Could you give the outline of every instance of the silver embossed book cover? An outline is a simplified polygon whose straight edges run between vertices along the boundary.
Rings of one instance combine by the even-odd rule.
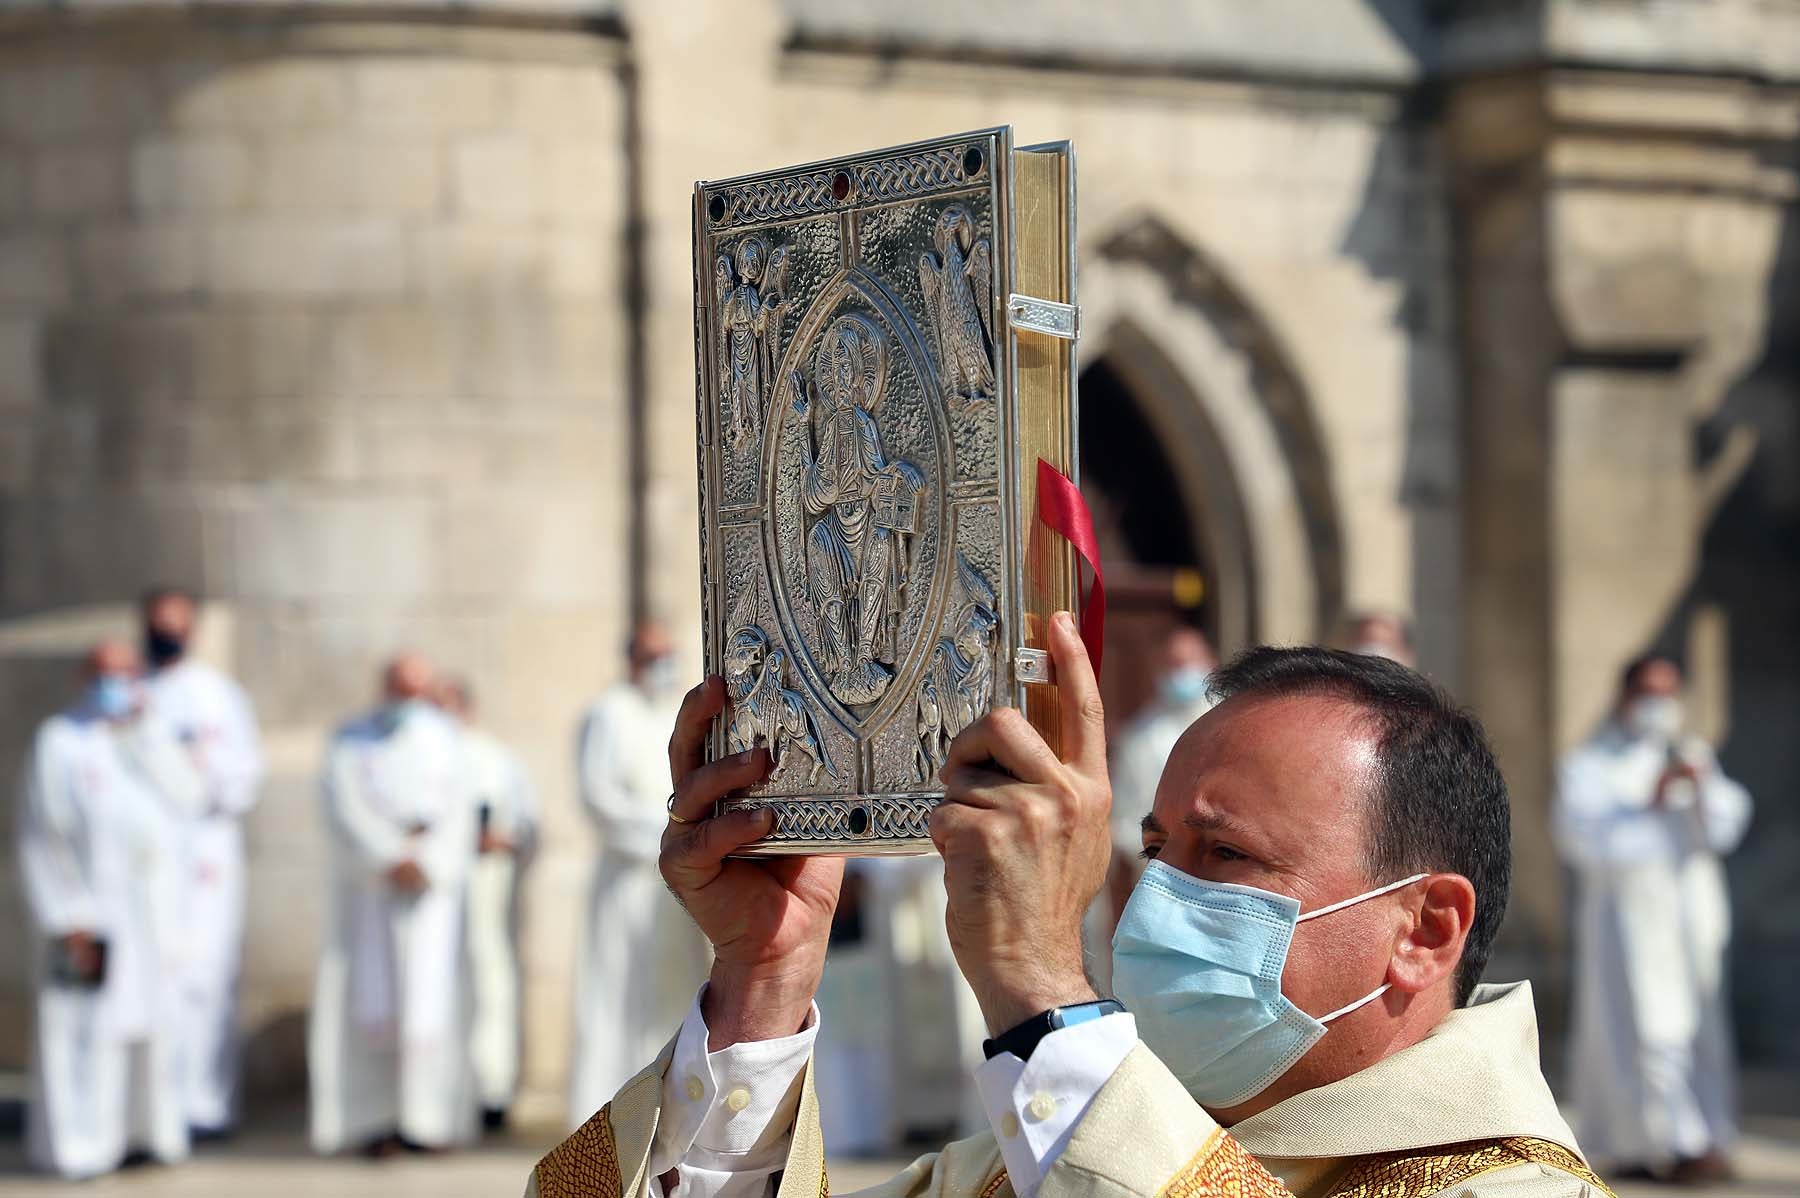
[[[928,815],[942,793],[936,777],[951,739],[996,703],[1019,706],[1050,737],[1058,714],[1039,637],[1049,613],[1077,605],[1076,565],[1068,545],[1037,522],[1038,460],[1075,477],[1074,161],[1067,143],[1017,148],[1004,127],[695,185],[696,340],[705,665],[725,679],[729,700],[712,740],[713,757],[763,744],[774,759],[770,778],[728,805],[770,805],[777,815],[771,834],[752,851],[868,854],[929,851]]]

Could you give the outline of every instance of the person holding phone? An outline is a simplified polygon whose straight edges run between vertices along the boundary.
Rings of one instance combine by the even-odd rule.
[[[110,638],[93,647],[85,661],[86,685],[80,700],[39,727],[23,772],[19,800],[17,848],[37,971],[37,1023],[27,1148],[35,1165],[68,1178],[87,1178],[114,1170],[135,1150],[165,1163],[181,1160],[189,1151],[177,1017],[184,917],[181,831],[205,802],[205,785],[172,729],[157,713],[138,681],[139,659],[127,642]]]
[[[1612,715],[1590,740],[1571,751],[1561,764],[1554,823],[1558,843],[1577,880],[1569,1062],[1575,1123],[1590,1151],[1622,1176],[1653,1177],[1691,1183],[1718,1182],[1730,1175],[1728,1156],[1734,1137],[1734,1065],[1724,982],[1731,913],[1722,860],[1743,841],[1752,815],[1749,792],[1722,771],[1710,745],[1689,728],[1681,697],[1684,681],[1680,667],[1667,657],[1647,656],[1626,667]]]

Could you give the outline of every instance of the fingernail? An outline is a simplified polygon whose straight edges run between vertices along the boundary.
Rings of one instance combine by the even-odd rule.
[[[733,761],[737,764],[747,764],[755,759],[759,750],[752,747],[752,749],[741,751],[733,756]]]
[[[1066,631],[1072,628],[1073,624],[1073,618],[1070,612],[1066,611],[1057,611],[1053,618],[1060,628]]]

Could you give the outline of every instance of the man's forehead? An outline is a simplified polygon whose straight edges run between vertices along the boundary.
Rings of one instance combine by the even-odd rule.
[[[1639,693],[1658,694],[1675,694],[1681,689],[1683,681],[1681,670],[1673,661],[1659,658],[1646,663],[1638,672],[1633,681],[1632,689]]]
[[[156,597],[149,606],[149,614],[155,619],[177,619],[190,617],[194,611],[194,602],[184,594],[171,592]]]
[[[1377,731],[1365,712],[1347,700],[1328,695],[1239,696],[1221,703],[1195,722],[1180,738],[1167,764],[1154,804],[1159,822],[1166,827],[1181,823],[1259,822],[1261,815],[1293,813],[1328,819],[1359,801],[1378,759]]]

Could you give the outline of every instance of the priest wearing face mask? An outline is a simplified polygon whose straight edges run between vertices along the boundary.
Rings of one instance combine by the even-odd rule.
[[[585,713],[578,734],[576,750],[580,797],[599,837],[576,988],[575,1056],[571,1073],[570,1126],[584,1123],[654,1052],[668,1034],[669,1016],[686,1004],[708,968],[707,943],[668,892],[657,870],[668,790],[666,744],[680,699],[672,642],[661,625],[645,619],[635,627],[627,647],[627,675],[603,691]]]
[[[1570,1071],[1576,1124],[1594,1157],[1623,1173],[1697,1182],[1721,1180],[1728,1172],[1727,1154],[1733,1138],[1733,1058],[1722,983],[1729,932],[1729,905],[1721,859],[1742,842],[1752,810],[1747,791],[1723,774],[1709,745],[1686,728],[1680,667],[1668,659],[1652,656],[1633,661],[1623,673],[1617,705],[1603,727],[1561,763],[1554,827],[1561,850],[1575,873],[1577,888]]]
[[[234,1021],[247,889],[243,823],[258,799],[264,768],[257,725],[249,699],[233,679],[190,654],[197,617],[196,597],[178,587],[158,587],[146,593],[140,601],[148,689],[162,715],[170,723],[206,784],[206,801],[184,830],[187,936],[180,985],[186,1119],[197,1138],[227,1135],[234,1121],[238,1047]]]
[[[1109,908],[1100,942],[1108,938],[1145,865],[1141,850],[1142,817],[1150,813],[1162,772],[1179,738],[1212,704],[1207,685],[1218,659],[1201,631],[1183,626],[1170,633],[1163,644],[1156,694],[1123,730],[1111,752],[1112,809],[1110,823],[1115,849],[1106,887]]]
[[[994,1037],[976,1077],[992,1129],[921,1159],[875,1191],[887,1198],[1109,1195],[1568,1196],[1605,1192],[1586,1167],[1540,1073],[1528,987],[1476,985],[1508,897],[1509,821],[1505,787],[1479,727],[1423,678],[1391,662],[1314,648],[1253,650],[1213,677],[1218,704],[1181,737],[1165,770],[1142,838],[1151,861],[1123,915],[1114,944],[1114,1002],[1100,1000],[1083,974],[1079,921],[1105,873],[1110,847],[1103,713],[1091,667],[1070,618],[1059,614],[1049,629],[1064,718],[1056,751],[1014,711],[996,710],[953,742],[931,831],[945,861],[950,939]],[[765,812],[711,817],[714,801],[768,769],[760,752],[702,765],[704,731],[725,698],[716,678],[689,693],[670,745],[674,790],[662,871],[717,949],[711,977],[665,1052],[534,1171],[536,1195],[802,1196],[829,1192],[807,1062],[819,1016],[811,1003],[843,865],[827,857],[762,863],[725,856],[769,828]]]
[[[138,680],[138,657],[124,641],[108,639],[95,646],[86,660],[87,689],[80,701],[40,726],[22,771],[16,827],[26,926],[25,954],[37,987],[27,1148],[34,1164],[67,1178],[88,1178],[118,1168],[134,1148],[165,1164],[187,1157],[189,1144],[182,1074],[180,968],[191,931],[183,882],[182,831],[204,803],[205,782]]]

